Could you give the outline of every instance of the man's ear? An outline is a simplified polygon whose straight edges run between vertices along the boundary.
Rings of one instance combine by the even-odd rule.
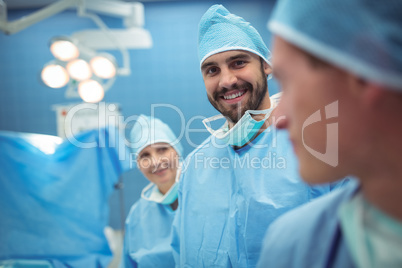
[[[348,81],[349,88],[352,99],[354,97],[360,99],[366,105],[372,107],[376,105],[381,99],[386,91],[384,90],[382,86],[362,78],[356,76],[352,74],[349,74]]]
[[[267,76],[272,73],[272,68],[268,63],[263,60],[262,63],[263,61],[263,66],[264,72]]]

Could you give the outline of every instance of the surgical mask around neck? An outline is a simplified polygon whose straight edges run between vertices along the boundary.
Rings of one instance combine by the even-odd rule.
[[[346,242],[352,257],[357,267],[371,268],[378,267],[402,267],[402,223],[390,217],[368,203],[360,192],[349,202],[342,205],[339,211],[339,215],[341,223],[341,229],[344,234]]]
[[[217,138],[222,140],[226,143],[230,145],[239,147],[243,146],[248,142],[253,139],[273,111],[274,107],[264,110],[247,110],[241,118],[230,130],[227,121],[221,128],[217,130],[213,130],[208,124],[208,123],[224,118],[224,116],[220,114],[203,120],[204,125],[211,134]],[[259,115],[264,114],[263,119],[256,121],[251,115]]]
[[[158,188],[156,184],[152,183],[151,183],[144,188],[141,193],[141,197],[146,200],[151,201],[165,205],[169,205],[171,204],[177,199],[178,195],[178,185],[179,179],[181,172],[181,163],[177,170],[174,184],[172,185],[168,191],[164,194],[161,193]],[[152,191],[148,194],[147,193],[148,191]]]

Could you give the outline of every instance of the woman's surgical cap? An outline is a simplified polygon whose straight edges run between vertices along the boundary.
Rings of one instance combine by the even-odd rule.
[[[270,65],[270,52],[261,37],[257,30],[242,18],[230,13],[226,8],[221,5],[214,5],[208,9],[201,19],[199,24],[198,49],[200,65],[209,57],[215,54],[226,51],[235,50],[243,50],[251,52],[261,57]]]
[[[183,156],[183,148],[179,141],[173,132],[167,124],[163,123],[160,119],[153,117],[142,115],[140,115],[137,120],[132,129],[130,135],[130,146],[137,158],[138,155],[143,149],[149,145],[157,143],[166,143],[172,146],[176,151],[179,157]]]
[[[402,90],[402,0],[389,0],[385,1],[371,0],[279,0],[271,16],[268,26],[273,33],[290,43],[321,59],[366,79],[395,89]]]

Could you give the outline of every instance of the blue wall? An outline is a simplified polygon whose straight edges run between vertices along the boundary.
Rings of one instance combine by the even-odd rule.
[[[106,93],[104,101],[119,103],[126,118],[133,115],[151,114],[151,104],[168,104],[176,106],[183,114],[187,123],[195,116],[209,117],[217,113],[208,102],[199,68],[197,53],[197,25],[204,12],[215,2],[211,1],[159,1],[145,3],[145,28],[150,31],[155,45],[149,50],[130,50],[132,75],[118,77],[112,88]],[[76,99],[64,99],[65,88],[59,90],[46,87],[40,80],[40,72],[44,64],[53,58],[48,48],[49,41],[53,36],[68,35],[80,30],[97,27],[91,20],[78,17],[75,11],[66,11],[33,25],[22,31],[10,36],[0,33],[0,130],[6,130],[57,135],[56,116],[51,105],[80,101]],[[219,1],[231,12],[243,17],[255,27],[270,48],[270,35],[266,27],[273,1],[252,1]],[[126,185],[124,189],[125,204],[125,215],[134,201],[139,198],[139,192],[147,182],[137,170],[132,170],[123,176],[123,180]],[[190,133],[190,140],[182,139],[186,155],[208,136],[202,125],[200,118],[191,124],[191,129],[203,129],[198,133]],[[158,108],[155,115],[170,125],[178,135],[181,127],[179,114],[170,108]],[[111,226],[120,227],[120,218],[117,193],[111,198]],[[31,13],[34,10],[12,10],[8,12],[10,21]],[[122,28],[122,20],[117,18],[102,17],[110,28]],[[270,94],[278,92],[277,84],[271,79],[269,85]],[[121,58],[118,52],[113,52],[121,65]]]

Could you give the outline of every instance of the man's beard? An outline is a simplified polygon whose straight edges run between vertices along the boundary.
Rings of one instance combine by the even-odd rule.
[[[257,86],[255,89],[251,84],[247,82],[241,85],[237,84],[233,86],[230,90],[242,90],[246,89],[250,94],[250,98],[245,105],[241,106],[242,103],[239,103],[231,105],[231,108],[227,109],[222,106],[219,101],[220,99],[219,95],[225,94],[230,89],[224,88],[219,92],[215,92],[211,98],[208,94],[208,99],[214,108],[227,118],[233,123],[236,124],[244,114],[248,110],[258,110],[259,107],[266,95],[268,90],[267,79],[263,69],[261,69],[262,73],[261,80],[257,82]]]

